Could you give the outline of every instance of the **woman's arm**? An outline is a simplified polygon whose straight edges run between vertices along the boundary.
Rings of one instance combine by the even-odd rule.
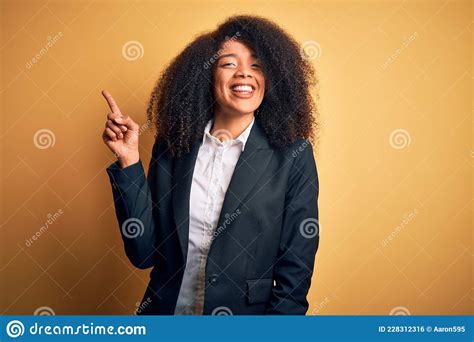
[[[271,298],[265,314],[300,315],[305,315],[308,308],[308,303],[306,297],[310,287],[316,253],[319,243],[318,207],[317,203],[319,191],[319,182],[312,147],[309,141],[301,140],[292,154],[294,159],[292,168],[290,172],[284,211],[282,231],[279,249],[273,273],[276,284],[272,291]]]
[[[113,96],[105,89],[102,93],[108,104],[111,112],[107,114],[107,119],[102,137],[105,144],[117,157],[117,161],[107,168],[112,187],[116,213],[126,253],[133,265],[139,268],[147,268],[153,266],[156,247],[155,222],[153,218],[153,201],[149,185],[156,179],[157,152],[158,143],[154,144],[148,175],[148,181],[145,177],[144,170],[139,155],[139,125],[128,116],[123,116]]]
[[[107,170],[112,187],[116,214],[124,244],[126,254],[133,265],[138,268],[144,269],[154,266],[156,253],[156,230],[157,221],[153,218],[154,205],[159,205],[153,203],[150,187],[154,183],[153,179],[156,178],[157,166],[157,143],[154,144],[153,150],[148,173],[148,179],[146,178],[141,160],[135,163],[122,169],[118,161],[109,166]]]

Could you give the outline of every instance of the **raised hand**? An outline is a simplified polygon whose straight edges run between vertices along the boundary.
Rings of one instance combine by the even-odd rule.
[[[106,100],[110,108],[111,112],[107,114],[107,120],[105,125],[105,129],[102,135],[102,139],[107,146],[117,157],[122,169],[139,161],[139,125],[132,120],[129,116],[123,116],[116,102],[108,91],[104,90],[103,89],[102,94]]]

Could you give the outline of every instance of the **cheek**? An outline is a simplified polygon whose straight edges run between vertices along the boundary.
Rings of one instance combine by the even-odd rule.
[[[260,94],[259,94],[262,99],[263,99],[265,92],[265,80],[263,77],[260,81],[259,79],[260,88],[259,90]]]
[[[228,96],[229,90],[227,87],[227,82],[228,82],[225,74],[219,72],[214,75],[214,94],[216,98],[222,98]]]
[[[214,82],[214,95],[216,99],[221,99],[225,97],[226,95],[226,89],[224,84],[222,83]]]

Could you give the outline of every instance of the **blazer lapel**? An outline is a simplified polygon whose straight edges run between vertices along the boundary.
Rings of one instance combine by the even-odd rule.
[[[216,228],[223,227],[224,220],[231,215],[235,213],[237,208],[241,205],[245,208],[245,202],[246,198],[254,187],[263,174],[272,157],[273,151],[269,145],[266,137],[261,127],[255,122],[248,139],[244,150],[240,155],[226,193]],[[227,229],[223,229],[221,233],[215,235],[214,240],[218,239],[221,235],[225,235]]]
[[[196,142],[193,146],[190,152],[175,161],[172,180],[172,198],[174,217],[177,229],[184,262],[186,262],[189,234],[189,211],[190,193],[194,169],[200,145],[200,142]]]
[[[265,170],[273,154],[265,134],[257,121],[255,121],[250,133],[243,152],[240,155],[235,168],[227,191],[224,200],[220,215],[218,220],[217,227],[221,226],[226,215],[231,215],[243,202]],[[175,161],[173,173],[172,196],[174,215],[179,237],[180,244],[183,255],[183,259],[186,263],[189,235],[189,212],[190,192],[194,170],[201,141],[197,141],[193,146],[190,152]],[[218,234],[214,240],[218,238],[222,234]]]

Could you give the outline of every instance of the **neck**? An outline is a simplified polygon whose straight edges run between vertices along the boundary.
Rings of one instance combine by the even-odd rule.
[[[214,118],[213,126],[211,127],[210,134],[213,135],[213,132],[220,130],[225,130],[231,133],[229,134],[219,134],[219,139],[226,136],[231,135],[233,139],[237,138],[250,124],[254,116],[254,112],[246,114],[234,115],[227,115],[221,111],[215,111]]]

